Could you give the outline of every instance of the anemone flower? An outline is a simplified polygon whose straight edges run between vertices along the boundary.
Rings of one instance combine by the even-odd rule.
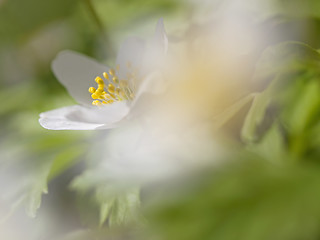
[[[81,54],[70,51],[64,51],[58,54],[52,65],[52,69],[55,75],[69,93],[79,104],[65,107],[46,112],[40,114],[39,122],[43,128],[54,130],[83,130],[106,129],[113,128],[129,118],[134,111],[136,104],[143,93],[149,92],[154,93],[158,78],[157,70],[164,57],[167,50],[168,40],[164,28],[163,21],[161,18],[157,24],[155,33],[153,37],[147,41],[134,37],[128,38],[121,46],[117,56],[115,68],[110,68],[93,60]]]

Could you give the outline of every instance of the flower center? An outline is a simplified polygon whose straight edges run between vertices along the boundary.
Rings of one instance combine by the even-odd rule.
[[[110,69],[108,73],[107,72],[103,72],[104,79],[99,76],[95,77],[95,82],[98,84],[98,88],[91,87],[87,90],[91,93],[92,100],[92,105],[96,106],[100,106],[104,104],[111,104],[118,101],[131,100],[134,98],[134,86],[129,86],[128,80],[119,80],[118,75],[117,77],[115,69]],[[136,80],[134,74],[128,74],[128,79],[132,78],[132,80]],[[119,71],[119,66],[117,66],[116,70]]]

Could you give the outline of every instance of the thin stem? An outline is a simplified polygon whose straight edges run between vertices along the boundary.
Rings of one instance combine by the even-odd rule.
[[[109,55],[114,56],[114,54],[115,54],[112,46],[111,41],[107,33],[107,29],[104,25],[97,13],[92,2],[92,0],[84,0],[88,10],[92,16],[98,28],[98,29],[102,36],[103,36],[106,48],[109,54]]]

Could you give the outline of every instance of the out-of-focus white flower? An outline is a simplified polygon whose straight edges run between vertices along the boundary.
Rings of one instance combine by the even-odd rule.
[[[142,118],[136,121],[130,122],[121,128],[116,129],[106,135],[106,142],[101,143],[105,147],[99,147],[95,152],[101,153],[102,165],[100,168],[105,170],[106,176],[116,182],[120,182],[125,184],[140,183],[149,183],[155,181],[161,181],[170,178],[174,178],[188,174],[216,163],[219,155],[223,154],[215,138],[214,130],[211,121],[202,114],[200,110],[197,113],[194,108],[185,101],[181,102],[177,99],[171,98],[167,95],[162,96],[159,102],[155,101],[153,103],[155,107],[150,111],[144,114]],[[179,90],[175,89],[176,95]]]
[[[70,106],[42,113],[41,112],[39,121],[42,127],[53,130],[83,130],[104,129],[113,128],[127,119],[131,114],[137,102],[142,94],[146,92],[155,93],[158,83],[159,78],[157,70],[163,59],[167,50],[168,40],[164,28],[162,19],[160,19],[156,27],[155,35],[148,41],[144,41],[138,38],[130,38],[125,41],[120,48],[116,61],[116,67],[113,69],[98,63],[92,59],[77,53],[70,51],[65,51],[59,54],[53,62],[52,67],[54,73],[58,79],[66,88],[70,94],[80,105]],[[97,88],[92,87],[94,78],[98,86]],[[101,73],[103,77],[97,76]]]
[[[165,180],[169,178],[177,178],[212,165],[218,163],[217,158],[221,154],[221,150],[212,135],[209,124],[196,124],[187,129],[183,125],[182,129],[172,130],[163,126],[150,125],[147,123],[136,122],[121,128],[116,129],[106,136],[105,147],[98,150],[101,154],[102,164],[98,166],[100,170],[104,170],[104,176],[107,176],[108,180],[117,184],[130,186],[132,184],[146,184]]]

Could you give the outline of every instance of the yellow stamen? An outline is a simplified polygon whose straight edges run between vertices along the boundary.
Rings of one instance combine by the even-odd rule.
[[[109,94],[110,96],[111,101],[112,99],[116,99],[116,96],[114,94],[111,93]]]
[[[98,100],[96,100],[92,102],[92,105],[99,106],[101,105],[101,102]]]
[[[94,92],[95,94],[96,89],[94,87],[90,87],[88,91],[93,94]]]
[[[109,80],[109,75],[105,72],[103,72],[103,75],[105,79]]]
[[[99,99],[99,95],[95,93],[94,93],[91,95],[92,99]]]
[[[109,84],[108,87],[108,92],[110,93],[114,93],[115,92],[115,88],[113,84]]]
[[[114,69],[110,69],[109,72],[109,73],[111,76],[115,76],[115,70]]]
[[[120,83],[120,87],[123,88],[127,87],[128,85],[127,81],[123,80],[121,80]]]
[[[104,90],[104,88],[100,86],[99,86],[97,90],[96,91],[97,94],[102,94]]]
[[[113,82],[117,84],[119,83],[119,81],[117,77],[113,77]]]
[[[95,78],[95,81],[100,85],[104,84],[104,82],[102,78],[98,76],[98,77]]]
[[[117,101],[130,100],[134,98],[134,89],[132,89],[134,82],[129,87],[128,80],[119,80],[118,75],[117,77],[116,72],[114,69],[110,69],[108,73],[104,71],[102,74],[105,80],[104,80],[99,76],[95,77],[95,81],[98,85],[97,88],[91,87],[88,90],[91,94],[92,99],[96,99],[91,104],[95,106],[100,106],[106,104],[111,104]],[[115,69],[119,72],[120,67],[118,64]],[[134,80],[131,72],[130,77],[131,77],[130,81]],[[131,68],[131,63],[128,63],[130,66]]]

